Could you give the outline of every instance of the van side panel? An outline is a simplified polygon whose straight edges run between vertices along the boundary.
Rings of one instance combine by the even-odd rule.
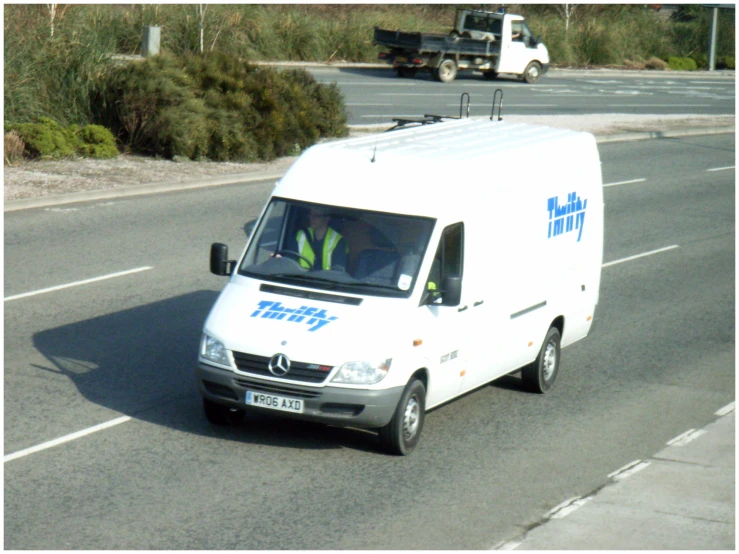
[[[468,291],[473,319],[469,347],[471,368],[462,389],[469,390],[532,362],[538,354],[548,329],[556,318],[564,317],[563,347],[585,337],[589,330],[598,296],[603,244],[603,206],[600,162],[594,138],[586,134],[573,134],[560,141],[513,152],[489,160],[491,169],[477,187],[468,211],[464,285]]]

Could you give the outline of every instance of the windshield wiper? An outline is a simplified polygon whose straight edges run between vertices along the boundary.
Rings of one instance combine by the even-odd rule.
[[[397,287],[392,285],[388,285],[375,283],[370,283],[359,281],[350,285],[352,286],[357,286],[371,288],[376,288],[394,291],[395,292],[406,292],[401,290]]]
[[[350,281],[339,281],[315,276],[310,273],[275,273],[273,274],[259,274],[259,278],[274,278],[287,280],[300,281],[304,283],[313,283],[321,288],[325,288],[329,290],[342,290],[351,291],[352,289],[361,288],[380,289],[395,293],[406,293],[395,286],[376,283],[369,283],[353,279]]]
[[[313,277],[300,273],[277,273],[275,274],[268,274],[264,276],[267,277],[305,281],[315,283],[319,283],[322,285],[330,285],[334,288],[345,284],[333,280],[317,277]]]

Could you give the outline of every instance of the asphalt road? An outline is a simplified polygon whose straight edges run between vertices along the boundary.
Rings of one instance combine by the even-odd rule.
[[[460,97],[465,91],[471,96],[471,116],[491,115],[494,91],[499,88],[504,92],[503,115],[599,114],[621,113],[630,114],[680,114],[735,115],[735,75],[722,73],[595,71],[578,71],[554,70],[533,85],[502,77],[493,81],[485,81],[479,73],[463,72],[450,84],[435,82],[427,72],[419,72],[415,78],[398,78],[390,67],[381,69],[365,68],[310,68],[311,72],[320,83],[337,83],[345,97],[350,125],[386,123],[393,117],[416,117],[427,113],[458,116],[460,111]]]
[[[721,135],[600,145],[605,188],[606,234],[602,285],[595,334],[565,350],[557,386],[545,396],[523,393],[517,375],[504,378],[428,414],[420,445],[409,458],[379,454],[373,433],[251,416],[236,428],[212,428],[202,413],[192,374],[201,326],[224,281],[208,273],[209,243],[226,241],[236,254],[245,241],[244,225],[256,217],[272,186],[271,182],[5,213],[5,452],[5,549],[485,549],[517,535],[565,499],[588,494],[605,483],[609,473],[636,459],[646,459],[687,428],[701,428],[715,419],[714,412],[735,399],[735,135]],[[26,296],[20,295],[130,270],[137,272]],[[47,442],[80,431],[86,433],[53,447]],[[116,425],[89,433],[105,421]]]

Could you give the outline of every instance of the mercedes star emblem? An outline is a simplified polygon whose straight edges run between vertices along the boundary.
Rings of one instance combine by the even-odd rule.
[[[268,364],[268,368],[271,373],[276,376],[279,377],[283,376],[289,372],[290,366],[290,361],[288,357],[283,354],[275,354],[270,360]]]

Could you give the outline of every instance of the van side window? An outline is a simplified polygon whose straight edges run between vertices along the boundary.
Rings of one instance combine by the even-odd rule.
[[[464,223],[458,223],[449,226],[444,229],[440,242],[438,246],[432,266],[426,285],[426,290],[436,290],[440,288],[444,278],[448,275],[458,275],[462,276],[463,272]]]

